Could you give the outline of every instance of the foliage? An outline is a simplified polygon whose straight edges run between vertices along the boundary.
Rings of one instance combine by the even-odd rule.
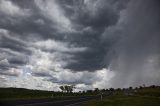
[[[101,101],[102,100],[98,100],[90,101],[89,102],[78,105],[79,106],[160,106],[160,98],[156,97],[151,97],[139,96],[135,96],[119,95],[114,95],[107,97]]]
[[[78,93],[80,92],[75,93],[77,92],[74,93],[68,92],[69,93],[65,92],[59,92],[49,91],[35,90],[20,88],[0,88],[0,100],[7,100],[16,99],[14,100],[19,99],[32,99],[47,98],[53,98],[66,97],[85,96],[91,95],[93,94],[89,94],[84,92]]]
[[[69,86],[67,85],[63,86],[58,87],[63,91],[61,92],[64,92],[71,93],[75,87],[74,85]]]
[[[78,92],[72,92],[75,87],[74,86],[70,86],[66,85],[67,86],[60,86],[60,88],[62,91],[63,92],[45,91],[39,90],[35,90],[20,88],[0,88],[0,100],[9,99],[25,99],[42,98],[54,98],[61,97],[80,96],[97,95],[103,94],[103,96],[110,96],[108,97],[115,95],[135,96],[156,97],[160,97],[160,86],[156,86],[154,85],[147,87],[142,86],[138,88],[139,87],[133,88],[134,87],[120,89],[120,88],[115,89],[113,88],[107,89],[103,89],[95,88],[95,90],[90,90]]]

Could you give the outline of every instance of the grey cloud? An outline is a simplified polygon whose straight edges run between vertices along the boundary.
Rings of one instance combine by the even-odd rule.
[[[92,85],[93,83],[93,81],[86,80],[80,81],[82,80],[72,81],[68,81],[64,80],[60,81],[55,78],[50,78],[52,79],[48,79],[47,81],[59,84],[63,84],[74,85],[79,84]]]
[[[155,80],[159,80],[159,67],[155,67],[155,66],[158,62],[156,58],[159,58],[159,53],[160,53],[158,45],[160,44],[159,29],[160,28],[159,23],[159,16],[160,18],[159,9],[159,5],[158,0],[154,0],[152,1],[148,0],[144,0],[136,1],[132,0],[128,5],[128,7],[124,13],[122,17],[124,23],[116,27],[121,27],[121,38],[113,48],[114,55],[112,57],[112,61],[110,65],[111,70],[113,70],[117,71],[117,75],[113,78],[111,82],[114,86],[118,87],[119,86],[123,87],[132,86],[137,86],[144,83],[149,85],[154,83],[158,84],[160,83]]]
[[[7,78],[3,76],[1,76],[0,79],[0,84],[1,82],[0,87],[6,87],[7,85]]]
[[[93,70],[101,69],[108,66],[109,60],[106,62],[105,59],[106,55],[109,51],[111,48],[113,44],[113,42],[109,40],[104,41],[101,39],[103,32],[104,31],[95,30],[91,28],[87,28],[89,29],[85,30],[80,34],[75,34],[71,39],[69,36],[68,40],[69,38],[71,43],[72,42],[76,45],[82,46],[82,47],[84,46],[88,48],[85,52],[78,53],[74,53],[73,56],[73,60],[77,60],[76,61],[75,63],[72,63],[65,67],[67,68],[79,71],[84,70],[95,71]],[[94,33],[91,33],[92,32]]]
[[[114,11],[114,8],[110,8],[106,5],[104,5],[108,3],[103,3],[96,1],[92,3],[91,4],[91,8],[90,5],[87,7],[87,4],[81,3],[82,2],[78,3],[77,2],[78,6],[74,7],[76,8],[75,10],[77,11],[74,11],[75,17],[73,18],[73,22],[77,23],[78,25],[82,25],[82,27],[84,27],[89,26],[94,28],[98,31],[97,29],[100,28],[100,29],[108,26],[111,25],[115,24],[118,18],[118,14]],[[94,4],[100,5],[96,7]],[[103,8],[98,8],[101,6]]]
[[[11,70],[12,68],[16,69],[20,67],[18,66],[23,66],[27,64],[28,60],[27,58],[29,57],[27,57],[30,53],[31,55],[31,50],[29,50],[27,44],[21,40],[16,37],[11,37],[15,35],[14,34],[9,32],[9,31],[3,29],[3,31],[1,28],[0,39],[0,53],[1,51],[0,58],[0,69],[2,73],[0,74],[7,75],[7,72],[9,74],[8,75],[13,76],[17,76],[17,74],[8,72],[8,71],[6,70]]]
[[[32,72],[32,75],[38,77],[52,77],[49,73],[45,72]]]
[[[18,16],[15,14],[11,15],[7,15],[2,13],[1,14],[0,16],[2,17],[0,21],[1,26],[0,27],[1,28],[9,30],[17,34],[16,36],[20,37],[27,40],[27,39],[31,40],[43,38],[42,39],[56,38],[54,39],[62,39],[63,37],[57,35],[58,32],[57,32],[56,28],[53,28],[52,26],[53,22],[50,21],[52,20],[47,19],[43,14],[42,16],[41,10],[36,6],[34,1],[26,1],[28,2],[21,0],[23,1],[12,0],[14,1],[8,1],[10,2],[14,5],[21,9],[23,14],[29,14],[22,10],[27,10],[31,13],[29,15],[25,16]],[[30,39],[31,38],[35,38],[34,39]],[[40,19],[41,21],[41,22],[39,21]],[[43,24],[42,22],[43,20]],[[27,4],[29,5],[26,5]]]
[[[16,68],[18,67],[13,68],[15,67],[11,66],[13,65],[8,63],[4,64],[0,63],[0,74],[6,76],[12,76],[16,77],[20,75],[20,71],[22,71]]]
[[[13,57],[9,59],[9,63],[11,64],[20,65],[24,65],[29,61],[25,58],[27,57],[14,56]]]
[[[41,10],[36,4],[36,2],[30,1],[23,1],[19,2],[16,0],[11,2],[23,10],[29,9],[30,13],[28,17],[26,18],[22,16],[17,19],[17,16],[7,16],[3,15],[4,18],[0,20],[0,23],[2,23],[0,27],[6,29],[7,29],[15,33],[17,33],[18,34],[13,36],[17,36],[22,39],[26,39],[26,41],[31,43],[33,41],[40,40],[44,40],[51,39],[58,40],[61,42],[68,42],[68,44],[73,45],[74,45],[78,48],[85,47],[88,49],[82,52],[66,52],[66,54],[72,55],[72,59],[68,61],[75,61],[73,62],[69,62],[69,65],[65,67],[74,71],[81,71],[88,70],[90,71],[104,68],[105,67],[109,65],[105,63],[104,62],[105,54],[109,51],[111,43],[105,43],[101,41],[101,36],[104,31],[105,28],[113,25],[116,24],[119,18],[119,13],[121,10],[123,6],[124,9],[124,2],[125,0],[121,3],[114,0],[105,1],[105,0],[95,1],[86,3],[82,0],[78,1],[56,1],[57,4],[58,2],[58,6],[62,7],[62,11],[64,12],[64,16],[70,20],[73,28],[76,31],[64,33],[57,30],[57,23],[51,22],[51,20],[45,16],[44,15]],[[1,46],[5,48],[10,48],[14,50],[24,52],[28,52],[26,48],[28,47],[24,48],[12,40],[11,39],[3,38],[3,40],[7,40],[9,42],[7,42],[2,45]],[[32,5],[25,6],[24,3],[26,4],[30,4]],[[53,51],[48,51],[48,50],[45,52],[55,52]],[[65,8],[69,8],[70,6],[70,10]],[[47,2],[49,1],[44,1]],[[97,6],[94,5],[96,4]],[[69,14],[70,11],[70,16]]]
[[[71,18],[71,19],[76,27],[78,32],[79,33],[74,33],[73,36],[68,36],[67,40],[68,40],[76,45],[88,47],[88,51],[87,49],[86,51],[81,53],[77,53],[73,54],[73,60],[76,60],[76,62],[71,63],[67,66],[64,68],[68,68],[74,70],[80,71],[85,70],[89,70],[91,71],[104,68],[104,67],[108,67],[108,66],[110,59],[106,59],[109,61],[104,60],[106,57],[106,55],[112,47],[113,44],[115,43],[109,40],[103,41],[101,38],[105,28],[110,27],[114,25],[118,22],[119,16],[120,11],[126,7],[121,5],[123,4],[124,5],[128,1],[126,1],[121,4],[121,2],[114,1],[110,0],[111,1],[103,1],[105,0],[96,1],[96,0],[92,2],[89,2],[90,4],[85,4],[84,1],[72,1],[72,3],[68,2],[70,3],[66,4],[70,6],[70,9],[74,9],[77,11],[72,11],[72,15],[70,16],[75,16]],[[65,4],[67,2],[61,1],[65,9],[64,3]],[[97,4],[97,7],[93,7],[96,6],[93,4]],[[113,40],[116,39],[118,38],[113,38]],[[118,6],[121,6],[121,9],[119,9],[120,7]],[[116,9],[118,8],[119,10]]]
[[[68,85],[72,84],[76,84],[74,85],[79,84],[91,85],[97,81],[100,81],[101,78],[98,78],[98,77],[95,73],[85,72],[81,74],[76,73],[72,73],[68,74],[69,73],[65,74],[67,73],[61,74],[60,73],[56,74],[60,77],[55,76],[49,77],[43,80],[54,82],[52,83],[65,84],[70,84]],[[67,78],[63,78],[63,76],[66,76],[66,77]],[[72,75],[75,74],[74,76]],[[69,75],[67,76],[65,75]]]
[[[12,76],[16,77],[20,74],[18,73],[16,73],[8,71],[0,71],[0,74],[3,75],[8,76]]]
[[[1,74],[7,74],[8,70],[14,68],[19,70],[26,65],[32,65],[32,69],[40,69],[44,66],[48,66],[44,73],[38,72],[42,70],[39,70],[31,75],[35,77],[48,77],[50,82],[57,83],[66,83],[70,84],[83,83],[90,85],[92,85],[96,79],[85,75],[81,79],[75,80],[64,80],[55,78],[46,71],[48,69],[58,67],[71,70],[74,72],[87,71],[93,72],[104,68],[108,68],[116,73],[110,82],[114,87],[119,86],[124,86],[140,84],[146,81],[148,83],[158,83],[159,76],[159,47],[160,43],[159,30],[160,27],[159,22],[159,0],[141,0],[137,1],[133,0],[56,0],[53,4],[46,0],[44,6],[42,1],[37,5],[37,1],[16,0],[10,1],[13,6],[11,7],[15,9],[13,14],[8,6],[6,10],[1,9],[0,14],[0,29],[6,29],[9,33],[5,34],[0,32],[0,61],[5,59],[9,62],[7,63],[0,64]],[[47,41],[56,41],[61,43],[56,45],[51,44],[39,46],[35,46],[35,43],[40,42],[43,44]],[[44,8],[49,4],[50,4],[51,9]],[[52,67],[51,66],[54,62],[56,65]],[[54,5],[55,9],[51,7]],[[89,77],[92,80],[88,80]]]
[[[16,18],[9,17],[7,16],[0,20],[1,25],[0,27],[6,29],[7,29],[18,34],[17,36],[21,37],[22,38],[28,39],[28,38],[28,37],[35,38],[35,35],[38,39],[39,38],[47,39],[51,37],[52,38],[60,39],[59,38],[58,36],[55,36],[55,34],[57,31],[55,29],[51,28],[50,24],[51,22],[38,15],[37,16],[35,15],[36,16],[32,15],[34,16],[26,18],[25,17],[21,18],[20,16],[17,20],[17,16]],[[43,20],[44,22],[43,26],[42,24],[37,22],[37,20]],[[31,39],[29,39],[29,40],[33,40]]]
[[[22,57],[22,58],[19,56],[9,56],[6,58],[4,59],[7,60],[7,63],[2,63],[4,64],[0,63],[0,69],[4,71],[7,70],[11,69],[12,68],[16,68],[16,69],[20,67],[18,66],[21,66],[26,65],[27,61],[25,57]],[[1,61],[3,61],[2,59]]]
[[[11,33],[7,33],[8,34],[3,35],[3,33],[1,33],[2,37],[1,35],[0,42],[0,50],[2,54],[1,53],[2,57],[1,55],[0,57],[8,60],[10,64],[18,64],[22,65],[27,63],[26,56],[30,54],[31,54],[31,50],[29,49],[27,44],[20,39],[16,39],[16,37],[12,38],[14,37],[11,37],[12,36],[13,36],[15,35]],[[10,37],[10,35],[11,34],[11,35]]]
[[[78,26],[81,25],[84,27],[89,26],[97,29],[98,28],[103,28],[112,25],[116,23],[118,19],[119,11],[125,7],[125,2],[126,4],[127,0],[123,0],[120,2],[116,0],[98,0],[91,0],[93,1],[87,0],[89,1],[81,0],[77,1],[73,0],[67,1],[69,0],[67,0],[56,1],[59,2],[60,2],[60,6],[62,6],[66,11],[65,11],[67,16],[68,15],[71,19],[74,22],[78,24]]]
[[[8,59],[7,61],[3,60],[1,60],[0,63],[0,69],[3,70],[8,70],[10,68],[10,64],[8,63]]]
[[[28,54],[32,53],[31,52],[27,47],[28,46],[24,43],[10,37],[7,37],[7,35],[3,35],[5,36],[1,36],[0,41],[0,47],[3,48],[11,49],[11,50],[20,52],[23,53],[21,52]]]

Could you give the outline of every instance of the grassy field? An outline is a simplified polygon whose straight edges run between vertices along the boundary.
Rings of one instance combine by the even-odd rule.
[[[28,99],[35,99],[48,98],[61,99],[73,97],[84,96],[91,96],[96,95],[96,93],[88,92],[89,93],[85,92],[80,92],[82,93],[77,92],[71,93],[73,92],[63,92],[57,91],[59,92],[54,91],[50,91],[36,90],[31,89],[19,88],[0,88],[0,100],[13,100]]]
[[[160,89],[155,89],[147,88],[145,89],[139,90],[133,95],[125,95],[121,92],[118,93],[114,95],[106,97],[102,100],[98,100],[90,101],[76,106],[160,106]]]
[[[156,97],[157,98],[153,97],[149,97],[133,96],[125,96],[115,95],[117,96],[113,96],[107,97],[102,100],[96,100],[84,103],[85,104],[76,105],[79,106],[160,106],[160,98]]]
[[[52,92],[48,91],[43,91],[35,90],[31,90],[20,88],[0,88],[0,100],[16,99],[22,99],[26,98],[24,99],[36,98],[40,98],[51,97]]]
[[[63,99],[66,97],[84,96],[89,95],[96,95],[101,93],[99,92],[103,92],[103,96],[104,94],[106,97],[103,98],[103,100],[93,100],[76,106],[160,106],[160,87],[145,87],[143,88],[131,89],[129,90],[129,88],[125,89],[123,89],[117,90],[119,89],[111,90],[106,90],[98,91],[97,93],[93,92],[79,93],[68,93],[58,92],[48,91],[32,90],[21,88],[0,88],[0,100],[9,100],[26,99],[30,99],[49,98],[54,98]],[[129,91],[131,91],[132,92],[131,94],[127,94],[125,93]],[[109,95],[107,96],[105,95]]]
[[[87,95],[87,94],[71,93],[64,93],[60,92],[48,91],[36,90],[32,90],[21,88],[0,88],[0,100],[11,100],[26,99],[33,99],[48,98],[62,98],[62,99],[66,97],[80,96]]]

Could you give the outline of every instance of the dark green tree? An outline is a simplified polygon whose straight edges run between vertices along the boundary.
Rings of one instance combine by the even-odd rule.
[[[99,93],[99,89],[97,88],[95,88],[94,91],[95,93]]]
[[[75,87],[74,85],[69,85],[71,86],[66,85],[65,84],[64,89],[67,93],[71,93]]]
[[[58,87],[62,90],[63,93],[65,90],[64,86],[62,86]]]

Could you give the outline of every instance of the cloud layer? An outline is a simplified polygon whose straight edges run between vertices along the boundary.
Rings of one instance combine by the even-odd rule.
[[[5,87],[11,86],[18,87],[24,87],[34,89],[59,90],[58,85],[69,84],[74,84],[77,86],[77,90],[90,89],[97,87],[101,88],[118,87],[138,86],[142,84],[159,84],[160,74],[159,67],[160,61],[159,62],[160,55],[159,46],[160,40],[159,33],[159,20],[160,16],[159,11],[159,4],[158,0],[141,0],[137,1],[133,0],[57,0],[36,0],[32,1],[20,0],[2,0],[0,3],[0,70],[1,87]]]

